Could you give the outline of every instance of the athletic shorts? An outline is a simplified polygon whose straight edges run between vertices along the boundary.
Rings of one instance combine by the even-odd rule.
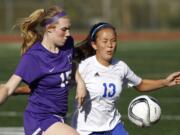
[[[58,115],[48,114],[36,114],[31,112],[27,112],[27,110],[24,114],[24,127],[25,135],[41,135],[43,131],[45,131],[52,125],[57,122],[61,122],[64,123],[64,118]]]
[[[115,128],[109,131],[99,132],[94,132],[89,135],[128,135],[128,133],[125,129],[122,123],[118,123],[120,124],[117,124]]]

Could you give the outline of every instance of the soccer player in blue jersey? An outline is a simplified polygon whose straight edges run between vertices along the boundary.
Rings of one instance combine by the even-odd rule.
[[[64,123],[64,118],[66,114],[67,110],[67,102],[69,86],[69,81],[71,77],[72,68],[73,46],[73,40],[70,35],[70,29],[71,25],[70,20],[66,13],[62,9],[57,6],[52,6],[46,10],[44,9],[38,9],[33,12],[29,17],[22,19],[19,23],[20,28],[23,39],[23,43],[21,49],[22,57],[17,67],[15,72],[6,83],[0,86],[0,103],[2,103],[6,100],[8,96],[12,95],[17,86],[23,81],[29,85],[31,92],[29,97],[28,104],[25,110],[24,117],[24,127],[26,135],[78,135],[78,133],[71,127]]]
[[[113,56],[116,50],[117,44],[117,36],[115,28],[111,24],[105,23],[98,23],[92,27],[88,36],[86,40],[80,43],[81,48],[82,56],[86,57],[90,56],[88,52],[94,50],[94,55],[86,59],[79,64],[78,70],[84,83],[87,93],[84,103],[79,109],[79,107],[75,110],[72,122],[73,127],[82,135],[128,135],[128,133],[125,129],[122,123],[121,119],[121,115],[116,107],[116,101],[119,97],[122,90],[126,85],[133,87],[142,92],[145,91],[149,91],[165,87],[173,86],[180,83],[180,72],[171,73],[166,79],[156,80],[142,79],[133,72],[126,63],[121,60],[116,60]],[[82,82],[79,88],[77,89],[83,89]],[[80,83],[77,81],[78,85]]]

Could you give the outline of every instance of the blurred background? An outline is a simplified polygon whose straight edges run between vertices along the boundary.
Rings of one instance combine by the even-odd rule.
[[[115,57],[119,58],[125,61],[135,73],[143,78],[151,78],[158,79],[166,77],[169,73],[180,70],[180,61],[179,63],[180,55],[180,0],[27,0],[29,1],[21,0],[0,0],[0,19],[1,17],[0,26],[0,83],[5,83],[14,71],[20,58],[20,51],[21,41],[18,33],[18,29],[12,29],[13,26],[19,18],[26,17],[33,11],[38,8],[46,8],[55,4],[63,7],[71,19],[72,23],[72,34],[76,42],[80,41],[86,36],[91,25],[100,21],[106,21],[114,25],[117,29],[119,35],[118,40],[118,47]],[[130,89],[125,89],[120,96],[118,103],[118,108],[122,115],[122,119],[125,123],[125,127],[128,131],[130,135],[179,135],[180,131],[179,124],[180,126],[180,86],[176,86],[171,88],[165,88],[159,91],[147,93],[138,93],[137,91]],[[159,101],[162,109],[162,113],[161,120],[156,124],[149,128],[139,128],[132,124],[127,118],[127,108],[130,101],[136,96],[140,95],[145,94],[153,96]],[[27,96],[13,96],[8,99],[8,101],[0,107],[0,135],[23,135],[23,112],[27,102]],[[69,101],[68,122],[69,124],[73,110],[72,104],[74,103],[75,91],[73,88],[70,92]]]
[[[180,29],[180,0],[31,0],[27,1],[21,0],[1,0],[0,9],[0,18],[1,16],[0,28],[1,32],[11,33],[11,28],[18,18],[25,17],[31,13],[34,9],[41,8],[45,8],[51,5],[56,4],[62,6],[68,13],[72,21],[73,29],[84,30],[86,30],[88,26],[102,20],[112,23],[121,31],[176,31]]]

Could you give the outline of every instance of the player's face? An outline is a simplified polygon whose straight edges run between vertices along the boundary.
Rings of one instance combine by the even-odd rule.
[[[96,41],[91,43],[93,47],[96,51],[96,54],[97,60],[101,63],[105,65],[109,65],[115,52],[116,48],[116,43],[117,39],[116,34],[114,30],[110,28],[106,28],[101,30],[97,33],[96,37],[97,35]]]
[[[52,36],[51,36],[53,40],[53,43],[58,46],[62,46],[66,43],[65,42],[70,35],[70,28],[71,24],[69,18],[65,17],[64,18],[60,18],[54,28],[51,30]]]

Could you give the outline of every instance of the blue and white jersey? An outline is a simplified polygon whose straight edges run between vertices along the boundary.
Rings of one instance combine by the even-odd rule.
[[[83,80],[84,80],[87,90],[88,94],[84,103],[83,107],[78,110],[76,110],[73,116],[73,119],[72,124],[77,130],[81,135],[86,135],[92,133],[90,132],[107,131],[113,129],[120,121],[121,116],[116,107],[116,100],[118,99],[123,87],[128,85],[131,86],[136,86],[140,83],[142,79],[136,75],[134,73],[127,65],[127,64],[122,61],[118,61],[114,59],[113,58],[112,63],[109,67],[104,66],[97,61],[96,56],[93,56],[81,62],[79,66],[79,71]]]

